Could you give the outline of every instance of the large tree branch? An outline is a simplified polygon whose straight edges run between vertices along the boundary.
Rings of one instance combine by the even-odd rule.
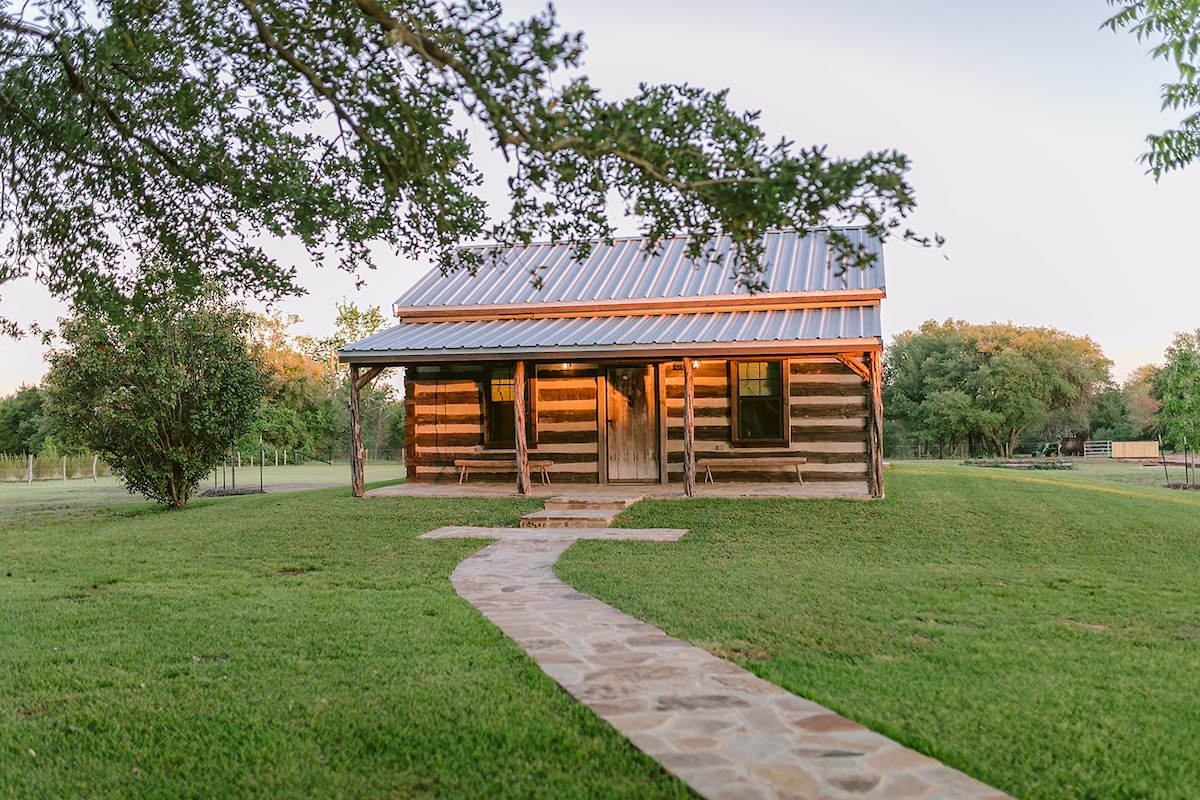
[[[258,37],[262,43],[303,76],[310,86],[318,95],[326,100],[339,120],[349,126],[359,140],[379,150],[383,149],[381,145],[371,134],[349,111],[339,98],[337,90],[322,79],[314,69],[298,57],[293,50],[284,45],[272,32],[264,16],[258,6],[251,0],[239,0],[241,5],[251,17]],[[378,163],[388,177],[398,188],[403,180],[386,158],[378,158]]]

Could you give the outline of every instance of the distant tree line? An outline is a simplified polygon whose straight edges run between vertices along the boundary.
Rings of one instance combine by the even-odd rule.
[[[320,457],[350,450],[348,371],[336,362],[337,348],[382,329],[388,323],[379,308],[360,309],[347,301],[339,302],[335,331],[323,338],[290,335],[289,328],[301,321],[297,316],[253,315],[219,301],[183,305],[165,298],[154,303],[154,314],[120,320],[90,313],[74,315],[61,323],[59,347],[50,355],[51,368],[42,386],[25,386],[0,401],[0,454],[44,457],[99,451],[132,489],[176,507],[185,504],[198,476],[206,475],[226,451],[250,456],[282,450]],[[394,387],[378,379],[361,397],[364,444],[374,453],[403,447],[403,405]],[[149,469],[151,454],[159,465]]]
[[[1110,361],[1091,338],[1074,336],[1052,328],[1019,326],[1009,323],[974,324],[957,320],[927,321],[917,330],[900,333],[885,351],[885,443],[890,454],[900,456],[928,453],[945,456],[982,455],[1010,456],[1029,451],[1039,442],[1073,437],[1113,440],[1163,439],[1166,446],[1180,448],[1200,442],[1200,332],[1178,335],[1166,354],[1165,366],[1145,365],[1135,370],[1120,386],[1112,378]]]

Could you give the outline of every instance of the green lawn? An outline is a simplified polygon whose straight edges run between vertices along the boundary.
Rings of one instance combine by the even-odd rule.
[[[1200,783],[1200,547],[1200,495],[1121,484],[1082,471],[1029,473],[914,462],[888,470],[886,501],[719,501],[641,503],[621,518],[624,525],[686,527],[694,532],[668,550],[639,543],[581,542],[559,564],[559,574],[578,587],[753,671],[1022,798],[1190,797]]]
[[[686,797],[686,788],[562,692],[534,663],[455,594],[446,577],[478,542],[414,540],[422,532],[443,524],[512,525],[536,503],[512,501],[355,500],[343,489],[193,501],[186,510],[171,513],[130,501],[76,511],[58,501],[0,511],[0,798],[404,797],[537,798]]]
[[[0,489],[0,797],[685,797],[687,790],[559,690],[525,655],[455,594],[446,576],[478,543],[458,540],[418,541],[414,537],[441,524],[510,525],[537,503],[485,499],[349,498],[347,488],[197,501],[172,514],[118,493],[36,497],[20,486]],[[560,574],[581,588],[1020,797],[1188,797],[1200,786],[1200,564],[1200,495],[1117,482],[1119,470],[1024,473],[915,462],[889,469],[886,501],[666,501],[641,503],[620,519],[625,526],[689,527],[694,532],[677,544],[582,542],[560,562]]]

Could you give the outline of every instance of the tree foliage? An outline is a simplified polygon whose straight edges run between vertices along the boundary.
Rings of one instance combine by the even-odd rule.
[[[344,344],[364,338],[384,328],[388,322],[378,306],[362,308],[344,298],[336,303],[335,330],[325,336],[291,335],[288,329],[301,321],[295,316],[262,316],[258,318],[253,338],[259,346],[271,377],[271,386],[251,435],[260,436],[269,447],[296,449],[309,453],[327,451],[348,452],[350,444],[348,371],[337,363],[333,352]],[[403,443],[403,404],[397,398],[395,389],[381,377],[359,394],[364,445],[373,452],[383,449],[398,449]]]
[[[1166,363],[1159,374],[1159,385],[1161,393],[1161,405],[1156,417],[1164,429],[1168,442],[1178,449],[1185,447],[1200,449],[1200,328],[1193,332],[1179,332],[1166,352]]]
[[[373,265],[368,243],[381,240],[407,256],[434,254],[445,269],[478,266],[456,260],[455,247],[467,240],[489,239],[506,246],[540,238],[581,243],[611,235],[608,196],[614,191],[652,239],[687,233],[696,257],[716,233],[729,233],[738,247],[742,282],[761,287],[760,235],[769,228],[800,229],[856,218],[886,238],[914,206],[906,156],[893,150],[835,159],[822,148],[768,142],[754,114],[729,109],[725,94],[686,86],[644,86],[629,100],[608,101],[577,71],[584,51],[581,35],[560,33],[552,9],[524,21],[506,21],[498,0],[351,0],[344,2],[226,0],[5,0],[0,7],[0,207],[0,283],[31,273],[57,296],[73,298],[83,307],[145,302],[140,264],[153,257],[174,264],[173,281],[185,293],[216,279],[232,290],[266,297],[300,291],[293,267],[276,261],[259,246],[264,237],[294,237],[317,259],[356,273]],[[482,129],[507,159],[511,209],[488,217],[463,123]],[[871,255],[834,236],[850,265],[868,262]]]
[[[1156,418],[1160,407],[1162,398],[1160,380],[1161,367],[1153,364],[1139,366],[1128,376],[1121,389],[1134,439],[1155,439],[1162,433],[1161,426]]]
[[[41,452],[50,429],[43,410],[44,395],[37,386],[23,386],[10,396],[0,399],[0,454],[37,454]]]
[[[1056,436],[1071,430],[1087,430],[1092,402],[1110,382],[1110,362],[1090,338],[1073,336],[1054,329],[1000,324],[976,325],[950,319],[946,323],[925,322],[918,331],[906,331],[896,336],[885,355],[885,405],[888,415],[917,432],[923,441],[952,445],[984,442],[993,452],[1010,456],[1021,435],[1035,431]]]
[[[1183,167],[1200,157],[1200,25],[1200,0],[1107,0],[1118,11],[1104,23],[1112,30],[1128,29],[1141,41],[1152,42],[1151,56],[1172,62],[1177,72],[1176,80],[1161,86],[1162,109],[1185,113],[1178,127],[1146,137],[1149,149],[1141,158],[1156,179],[1168,171]]]
[[[45,386],[49,408],[61,427],[101,454],[132,492],[137,492],[175,509],[184,506],[202,480],[221,462],[228,447],[253,423],[266,386],[266,376],[258,357],[247,348],[248,314],[215,299],[186,303],[174,298],[154,302],[145,316],[117,321],[91,313],[79,313],[62,323],[63,346],[50,353]]]

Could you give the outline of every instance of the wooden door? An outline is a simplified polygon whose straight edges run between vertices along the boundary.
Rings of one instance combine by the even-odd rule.
[[[647,366],[622,366],[607,368],[607,473],[609,482],[657,482],[659,478],[659,439],[654,370]]]

